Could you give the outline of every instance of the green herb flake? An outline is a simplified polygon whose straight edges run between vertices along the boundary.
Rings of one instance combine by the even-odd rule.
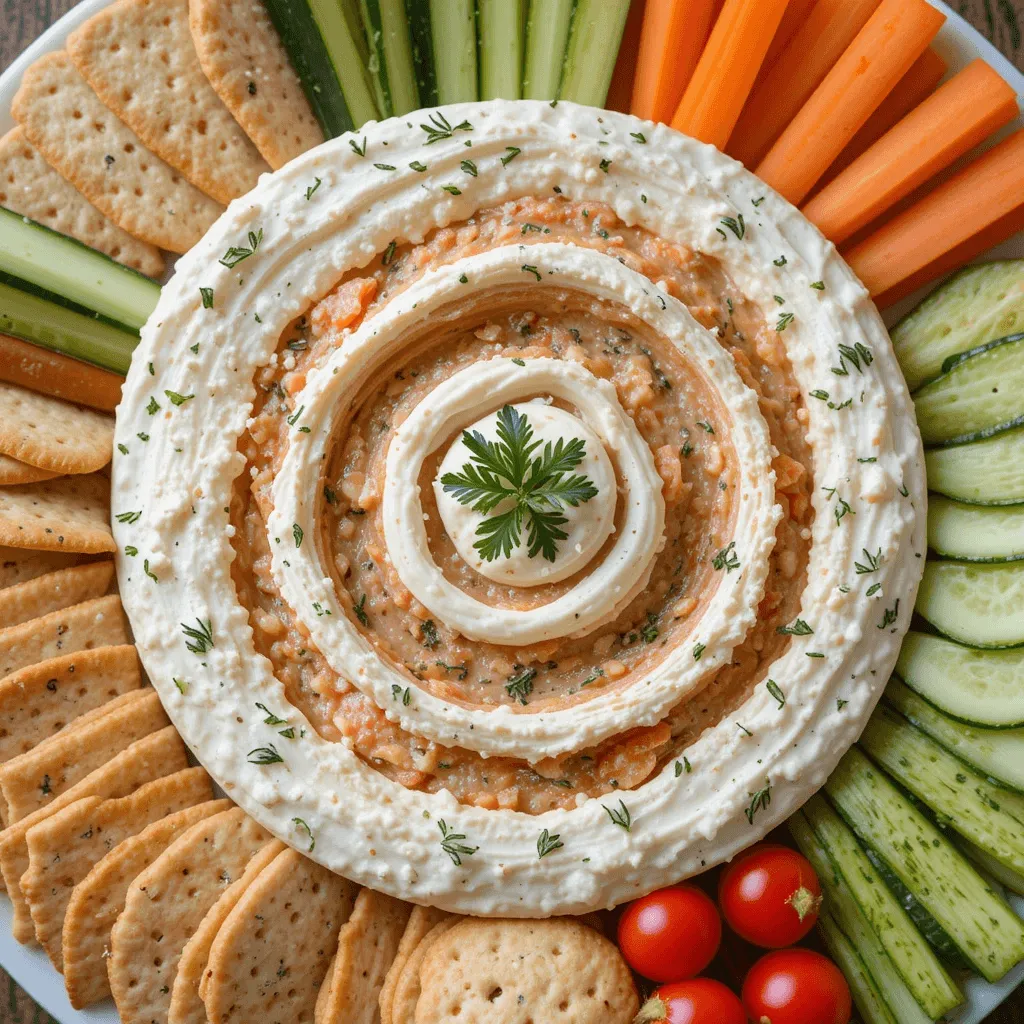
[[[606,805],[602,805],[611,822],[615,825],[623,829],[627,832],[631,832],[632,820],[631,813],[622,800],[620,799],[618,808],[611,808]]]
[[[258,232],[248,232],[248,247],[230,247],[219,261],[223,265],[229,269],[233,268],[246,259],[252,256],[258,249],[263,240],[263,230],[261,227]]]
[[[300,817],[293,817],[291,820],[297,829],[305,833],[309,840],[309,844],[307,850],[308,853],[312,853],[315,848],[315,837],[309,825]]]
[[[181,623],[181,628],[186,638],[186,649],[197,655],[207,654],[215,645],[212,632],[211,621],[202,619],[197,617],[195,627]]]
[[[460,167],[464,172],[473,177],[478,177],[478,172],[477,168],[473,160],[465,159],[461,162]]]
[[[150,569],[150,563],[148,559],[144,559],[143,564],[144,574],[155,582],[159,582],[157,575]]]
[[[772,787],[770,781],[766,778],[766,783],[765,787],[755,793],[749,794],[751,798],[751,802],[745,812],[749,824],[753,825],[755,817],[760,810],[765,810],[770,806]]]
[[[369,627],[369,619],[365,609],[367,595],[363,593],[358,602],[353,603],[353,611],[358,621],[365,627]]]
[[[179,407],[196,396],[192,393],[185,395],[169,390],[165,390],[165,394],[174,406]]]
[[[432,619],[427,619],[420,624],[421,645],[432,650],[438,646],[440,640],[435,623]]]
[[[306,201],[309,201],[319,188],[323,181],[318,177],[314,177],[314,184],[306,188],[305,193],[305,197]]]
[[[466,119],[453,127],[439,110],[429,116],[427,124],[420,124],[421,129],[427,134],[427,139],[424,145],[431,145],[437,142],[454,137],[455,132],[470,132],[473,127]]]
[[[203,309],[212,309],[214,306],[214,289],[207,287],[200,287],[199,290],[201,295],[202,305]]]
[[[279,753],[272,743],[266,746],[256,748],[250,751],[247,757],[248,762],[256,765],[265,766],[280,763],[284,763],[284,759]]]
[[[503,167],[507,167],[509,163],[522,153],[520,148],[512,146],[508,146],[506,149],[506,155],[500,158],[500,161]]]
[[[449,857],[456,867],[461,866],[463,857],[471,856],[479,850],[479,846],[468,846],[463,841],[467,839],[467,835],[453,831],[442,818],[437,822],[441,833],[440,845],[442,849]]]
[[[505,686],[506,691],[509,696],[524,706],[528,704],[528,698],[533,690],[534,680],[538,673],[536,668],[517,666],[517,670],[509,678]]]
[[[786,698],[782,690],[773,679],[769,678],[766,683],[766,688],[773,698],[778,702],[778,706],[780,710],[786,705]]]
[[[293,523],[292,532],[295,545],[296,548],[301,547],[304,535],[302,528],[298,523]]]
[[[146,410],[149,415],[154,415],[161,407],[154,397],[151,396],[147,405]]]
[[[560,840],[560,834],[550,834],[548,830],[544,829],[539,836],[537,842],[538,859],[542,859],[546,856],[563,847],[564,845]]]
[[[803,636],[812,635],[814,631],[804,619],[796,618],[792,625],[780,626],[776,628],[776,633],[782,635]]]

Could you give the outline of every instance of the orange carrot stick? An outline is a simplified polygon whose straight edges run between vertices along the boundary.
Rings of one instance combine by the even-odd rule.
[[[811,14],[818,0],[790,0],[785,12],[765,57],[762,67],[762,73],[774,65],[783,51]]]
[[[669,123],[693,74],[710,31],[713,0],[648,0],[644,15],[637,66],[630,109],[632,113],[643,118]]]
[[[124,377],[7,335],[0,335],[0,379],[38,392],[107,411],[113,411],[120,400]]]
[[[1024,200],[1024,132],[1024,128],[1011,135],[844,254],[847,261],[873,296],[887,292],[1016,210]]]
[[[789,0],[726,0],[701,57],[672,120],[672,128],[724,150],[762,63]]]
[[[946,18],[925,0],[884,0],[760,164],[755,173],[793,203],[800,204],[848,142],[928,46]]]
[[[1016,92],[986,63],[978,58],[933,94],[804,206],[803,213],[837,246],[861,229],[1018,115]]]
[[[819,0],[807,19],[797,31],[773,67],[762,72],[736,126],[728,147],[729,153],[749,167],[755,168],[856,37],[880,4],[880,0]]]
[[[609,109],[626,113],[630,111],[630,105],[638,63],[642,25],[644,20],[646,7],[645,0],[632,0],[619,49],[618,55],[605,105]]]

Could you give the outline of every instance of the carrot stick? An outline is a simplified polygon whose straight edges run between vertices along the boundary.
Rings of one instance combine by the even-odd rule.
[[[789,0],[726,0],[699,61],[672,120],[672,128],[724,150],[759,70]]]
[[[810,15],[818,0],[790,0],[785,12],[765,57],[762,67],[762,73],[772,67],[797,32],[803,25]]]
[[[751,168],[757,165],[856,37],[879,5],[880,0],[819,0],[804,23],[797,31],[772,68],[762,72],[736,126],[728,148],[730,154]]]
[[[927,47],[946,18],[925,0],[884,0],[760,164],[755,172],[793,204],[800,204],[836,157]]]
[[[835,245],[840,245],[895,204],[1018,115],[1016,92],[986,63],[978,58],[933,94],[804,206],[803,212]]]
[[[120,400],[123,378],[116,374],[34,345],[19,339],[0,334],[0,379],[38,392],[106,411],[113,411]]]
[[[874,297],[887,292],[1015,211],[1024,198],[1024,132],[1024,128],[1009,136],[844,254],[847,261]]]
[[[710,31],[713,0],[648,0],[644,15],[637,67],[630,110],[639,117],[669,123],[693,74]]]
[[[630,105],[635,76],[638,66],[638,55],[640,47],[641,31],[645,15],[646,4],[645,0],[632,0],[625,27],[605,106],[609,109],[625,113],[630,112]]]

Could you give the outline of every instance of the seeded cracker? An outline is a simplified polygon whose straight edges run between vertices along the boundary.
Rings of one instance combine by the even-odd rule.
[[[106,594],[113,579],[113,561],[104,560],[56,571],[0,591],[0,628],[6,628]]]
[[[270,835],[238,807],[196,824],[179,838],[129,885],[124,909],[112,930],[108,969],[110,985],[123,1024],[149,1024],[154,1020],[165,1021],[170,1002],[170,991],[183,947],[225,889],[242,874],[249,860],[270,840]],[[245,1024],[261,1024],[259,1017],[250,1018]]]
[[[421,991],[420,968],[427,955],[435,943],[463,918],[451,917],[435,926],[427,933],[412,952],[402,968],[394,993],[391,1008],[391,1024],[414,1024],[415,1013]]]
[[[0,488],[0,544],[7,546],[89,554],[115,551],[116,547],[109,525],[109,480],[101,475],[92,474],[78,477],[62,477],[34,484]]]
[[[7,588],[57,570],[77,564],[82,560],[73,553],[24,549],[14,547],[0,546],[0,591]]]
[[[415,906],[412,911],[404,930],[394,959],[387,971],[379,997],[381,1024],[392,1024],[392,1009],[395,992],[403,970],[409,959],[425,937],[437,925],[454,917],[445,912],[434,908]]]
[[[44,160],[42,156],[27,139],[19,126],[0,138],[0,205],[71,237],[150,277],[159,278],[164,272],[164,260],[157,248],[134,238],[105,216]]]
[[[110,800],[90,796],[77,801],[30,829],[26,837],[30,865],[19,882],[31,912],[37,939],[46,951],[56,969],[62,971],[62,933],[64,918],[73,887],[87,876],[92,867],[108,852],[152,823],[188,807],[208,801],[213,797],[210,778],[202,768],[195,767],[152,781],[128,796]]]
[[[58,473],[45,470],[14,459],[6,455],[0,454],[0,486],[4,486],[31,483],[54,478]]]
[[[72,1007],[81,1009],[111,996],[106,964],[112,927],[124,906],[129,885],[164,852],[173,841],[198,822],[231,808],[230,800],[222,799],[207,802],[170,815],[148,826],[141,832],[123,841],[94,866],[85,879],[75,886],[68,904],[63,927],[62,950],[65,984]]]
[[[323,142],[324,137],[277,33],[262,3],[257,0],[234,0],[230,4],[217,0],[189,0],[189,12],[192,35],[202,68],[213,87],[272,168],[277,169],[295,157]]]
[[[204,193],[225,204],[254,187],[260,174],[270,169],[205,77],[190,35],[188,0],[118,0],[88,20],[67,38],[68,55],[103,102],[142,139],[143,143]]]
[[[63,50],[43,56],[26,70],[11,112],[46,160],[109,218],[135,237],[171,252],[184,253],[196,243],[222,211],[221,206],[188,183],[184,177],[146,148],[140,139],[99,100]]]
[[[212,946],[202,992],[210,1024],[250,1024],[257,1021],[311,1021],[320,986],[337,943],[339,929],[351,913],[358,887],[291,849],[283,851],[250,885],[222,925]]]

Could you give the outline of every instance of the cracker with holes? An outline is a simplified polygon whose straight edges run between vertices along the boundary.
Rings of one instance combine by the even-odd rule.
[[[159,157],[182,173],[193,185],[224,205],[253,188],[260,174],[270,169],[205,77],[190,34],[188,0],[118,0],[86,21],[67,38],[67,53],[102,101]]]
[[[215,90],[271,167],[277,169],[295,157],[323,142],[324,136],[264,6],[259,0],[233,0],[232,4],[218,0],[189,0],[189,12],[192,37],[204,72]]]
[[[45,161],[42,155],[28,140],[19,126],[0,137],[0,205],[77,240],[150,277],[159,278],[164,272],[164,259],[157,248],[133,237],[102,213]]]
[[[51,479],[60,474],[42,469],[17,460],[6,455],[0,454],[0,486],[6,486],[39,482],[43,480]]]
[[[392,997],[390,1011],[390,1024],[414,1024],[415,1013],[421,993],[420,969],[429,952],[438,941],[463,918],[451,916],[435,925],[421,940],[403,964]]]
[[[111,996],[106,964],[112,927],[123,909],[129,885],[164,852],[176,839],[197,823],[231,808],[230,800],[220,799],[200,804],[167,816],[149,825],[136,835],[126,839],[105,855],[73,889],[65,914],[62,937],[62,955],[65,985],[71,1005],[79,1010]]]
[[[204,769],[196,766],[149,782],[128,796],[107,800],[96,797],[86,797],[68,806],[30,829],[26,837],[29,865],[20,882],[22,892],[29,905],[37,939],[58,971],[62,971],[62,933],[65,914],[73,888],[87,876],[92,867],[121,842],[168,815],[212,799],[212,784]]]
[[[109,553],[117,549],[109,525],[109,480],[100,473],[70,477],[64,476],[38,483],[0,488],[0,545],[84,554]]]
[[[175,253],[184,253],[197,242],[222,211],[222,207],[147,148],[138,136],[99,100],[64,50],[41,57],[27,69],[12,105],[12,113],[33,145],[41,152],[47,161],[107,216],[134,237]]]
[[[112,930],[108,968],[110,987],[123,1024],[149,1024],[151,1020],[167,1020],[171,988],[183,948],[221,894],[243,873],[248,862],[272,837],[238,807],[196,824],[178,839],[129,885],[124,909]],[[247,1024],[252,1024],[261,1018],[247,1018]]]
[[[355,885],[291,849],[283,851],[248,887],[219,930],[211,948],[207,970],[201,990],[210,1024],[248,1024],[262,1020],[311,1021],[318,992],[336,947],[339,930],[351,913],[357,890]]]
[[[103,560],[52,572],[0,591],[0,626],[7,628],[104,595],[109,591],[113,578],[113,561]]]
[[[129,642],[127,626],[120,599],[117,595],[107,595],[0,630],[0,679],[31,665],[64,655],[105,646],[125,645]]]
[[[392,1024],[392,1011],[395,993],[404,968],[415,951],[436,925],[455,919],[452,915],[434,908],[417,906],[413,909],[404,929],[394,958],[385,975],[378,1001],[382,1024]]]
[[[4,546],[0,546],[0,591],[48,573],[77,564],[82,560],[79,556],[71,552],[51,551]]]

